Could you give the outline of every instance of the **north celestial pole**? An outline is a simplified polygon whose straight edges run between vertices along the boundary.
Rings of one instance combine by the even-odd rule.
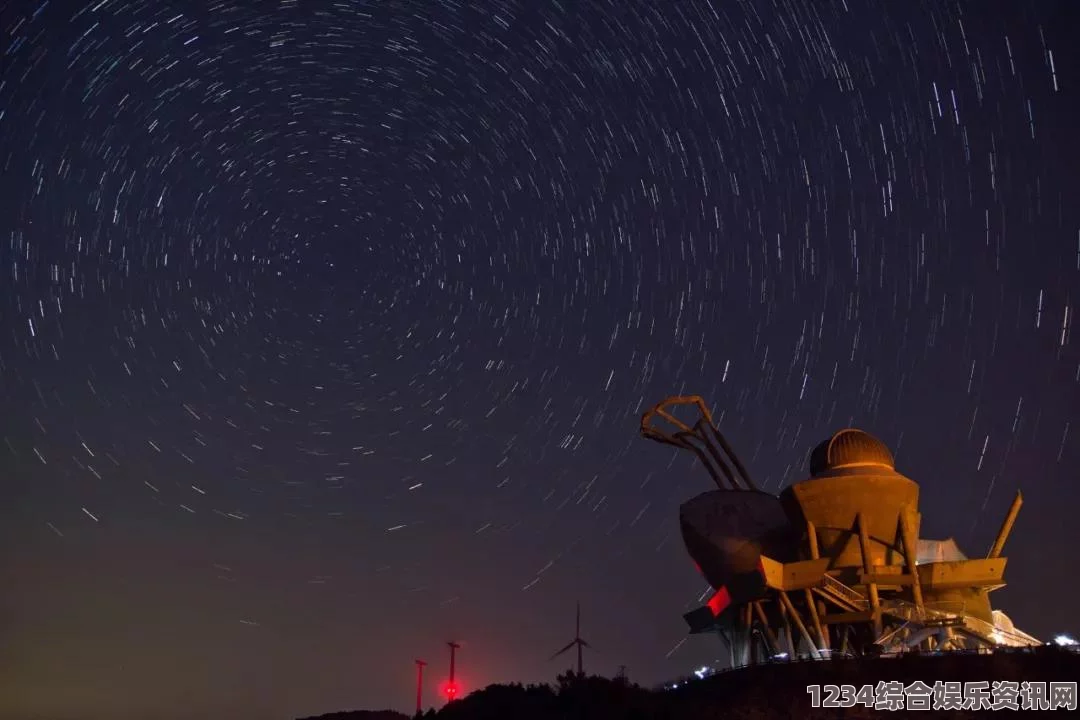
[[[687,457],[637,437],[639,414],[670,394],[701,394],[757,482],[772,492],[804,476],[811,446],[850,424],[879,436],[921,488],[922,533],[985,554],[1017,488],[1026,500],[1006,549],[1008,586],[992,597],[1021,627],[1041,638],[1075,630],[1077,468],[1080,464],[1080,351],[1073,331],[1080,283],[1080,58],[1077,2],[967,2],[543,0],[218,3],[11,1],[0,7],[0,595],[0,717],[140,718],[295,717],[352,708],[412,708],[415,658],[443,652],[445,637],[469,638],[462,687],[553,679],[546,648],[564,629],[568,597],[589,607],[590,671],[612,674],[624,663],[646,685],[682,674],[723,655],[709,638],[686,639],[682,613],[699,605],[706,590],[679,541],[677,506],[711,482]]]

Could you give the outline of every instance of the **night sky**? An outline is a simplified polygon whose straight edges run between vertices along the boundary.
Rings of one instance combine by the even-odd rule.
[[[1007,549],[1009,587],[993,596],[1020,628],[1041,637],[1076,629],[1072,554],[1079,543],[1080,340],[1072,330],[1080,293],[1080,3],[572,0],[198,2],[14,0],[0,8],[0,717],[30,719],[286,718],[355,707],[412,709],[417,656],[429,661],[429,701],[448,670],[447,640],[460,640],[459,673],[465,691],[498,681],[550,681],[569,661],[547,659],[573,637],[574,601],[581,600],[587,669],[653,684],[725,655],[718,639],[686,637],[682,613],[697,606],[706,587],[681,546],[676,508],[712,483],[689,455],[638,438],[640,413],[669,394],[701,393],[757,481],[772,491],[805,477],[810,447],[850,423],[881,437],[922,490],[923,537],[955,537],[969,555],[985,553],[1017,488],[1026,501]]]

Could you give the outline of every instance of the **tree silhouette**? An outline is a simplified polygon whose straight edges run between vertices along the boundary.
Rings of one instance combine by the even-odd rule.
[[[569,672],[558,675],[554,685],[492,685],[436,710],[428,710],[421,718],[444,720],[775,720],[794,718],[810,720],[838,717],[836,708],[811,708],[807,685],[875,685],[880,681],[899,681],[907,685],[917,680],[940,678],[955,681],[1020,681],[1036,678],[1041,682],[1074,682],[1080,674],[1080,654],[1049,647],[1027,652],[1002,652],[991,655],[948,653],[939,656],[911,654],[891,659],[837,659],[824,662],[793,662],[739,670],[681,683],[677,689],[648,691],[620,677],[612,679]],[[406,720],[407,716],[388,711],[345,713],[323,716],[317,720]],[[841,711],[846,718],[880,720],[882,711],[858,706]],[[928,718],[953,716],[953,711],[930,711],[921,714]]]
[[[471,694],[460,700],[442,707],[438,715],[439,720],[500,720],[512,718],[523,720],[546,720],[553,717],[558,708],[556,693],[547,685],[531,685],[511,684],[509,685],[492,685]]]

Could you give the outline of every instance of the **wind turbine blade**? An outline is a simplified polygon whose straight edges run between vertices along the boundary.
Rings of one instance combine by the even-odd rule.
[[[578,642],[584,647],[591,649],[593,649],[591,645],[586,641],[582,639],[578,639]]]
[[[554,659],[560,655],[566,652],[575,646],[576,642],[577,641],[573,641],[557,652],[553,655],[552,655],[550,659]]]

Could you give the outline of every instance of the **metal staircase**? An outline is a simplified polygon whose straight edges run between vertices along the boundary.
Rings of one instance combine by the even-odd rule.
[[[965,630],[971,633],[996,644],[1012,647],[1032,647],[1044,645],[1041,641],[1017,629],[1007,630],[985,621],[968,615],[963,615]]]
[[[882,614],[905,622],[901,629],[911,626],[929,626],[954,627],[971,637],[990,646],[1023,647],[1041,646],[1042,642],[1033,637],[1015,629],[1008,630],[965,613],[962,607],[958,612],[917,606],[913,603],[898,599],[883,599],[880,605]],[[820,586],[815,589],[819,594],[851,612],[863,612],[869,610],[870,604],[866,597],[854,589],[826,574]],[[890,630],[875,642],[879,645],[886,645],[900,630]]]
[[[828,575],[824,575],[822,584],[815,589],[823,596],[851,612],[863,612],[869,608],[869,602],[862,594],[845,584]]]
[[[966,634],[991,646],[1028,647],[1042,645],[1041,641],[1020,631],[1001,628],[993,624],[963,612],[948,612],[927,607],[919,608],[909,601],[891,599],[882,602],[882,612],[897,618],[921,625],[950,625],[958,627]]]

